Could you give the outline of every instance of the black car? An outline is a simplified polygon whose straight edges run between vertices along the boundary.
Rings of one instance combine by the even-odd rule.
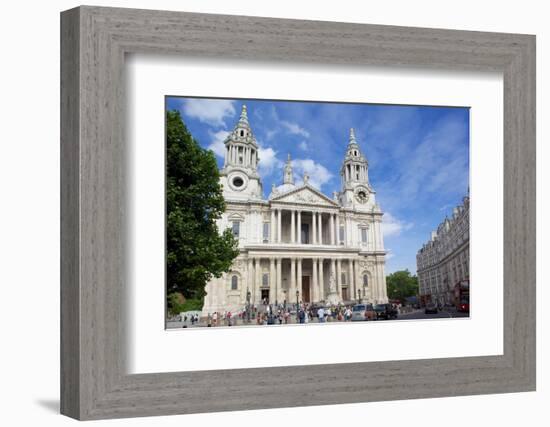
[[[425,314],[437,314],[438,312],[438,308],[435,304],[431,303],[427,303],[425,307]]]
[[[379,304],[375,305],[374,310],[376,314],[376,318],[379,319],[383,319],[388,320],[392,318],[397,320],[397,317],[398,313],[396,308],[391,304]]]

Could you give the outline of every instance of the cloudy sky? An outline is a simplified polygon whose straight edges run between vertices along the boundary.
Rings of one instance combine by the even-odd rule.
[[[214,150],[222,167],[224,151],[223,140],[238,120],[243,102],[247,105],[250,124],[260,147],[260,170],[265,196],[269,194],[272,183],[282,184],[284,162],[289,152],[293,160],[295,180],[299,182],[306,171],[310,177],[310,183],[331,197],[333,191],[340,191],[339,172],[349,138],[349,129],[353,127],[362,152],[368,158],[370,182],[376,192],[376,198],[384,213],[383,224],[385,246],[388,251],[386,273],[408,268],[412,272],[416,272],[416,252],[429,237],[431,232],[461,201],[469,187],[469,110],[465,108],[298,102],[277,101],[204,99],[177,97],[169,97],[166,108],[179,110],[189,130],[202,146]]]

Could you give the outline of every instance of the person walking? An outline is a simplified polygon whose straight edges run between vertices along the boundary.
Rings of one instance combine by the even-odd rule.
[[[324,323],[325,321],[325,312],[323,307],[321,307],[317,310],[317,314],[319,321],[319,323]]]

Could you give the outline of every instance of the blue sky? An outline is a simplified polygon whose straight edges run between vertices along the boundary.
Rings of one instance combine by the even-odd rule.
[[[407,268],[416,273],[416,251],[429,239],[430,233],[460,203],[469,186],[469,108],[361,104],[324,103],[252,100],[238,100],[167,97],[167,108],[179,110],[189,130],[203,147],[211,149],[216,153],[219,165],[223,166],[223,141],[238,119],[243,102],[247,105],[249,121],[260,148],[260,173],[266,198],[273,184],[282,184],[283,166],[288,153],[292,156],[295,177],[298,182],[306,171],[310,176],[310,183],[329,196],[341,189],[339,172],[348,141],[350,127],[354,128],[358,142],[369,163],[369,180],[376,193],[376,200],[385,214],[383,221],[384,242],[388,251],[386,273]]]

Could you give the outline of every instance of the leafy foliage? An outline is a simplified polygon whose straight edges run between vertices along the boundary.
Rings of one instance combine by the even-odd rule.
[[[166,116],[167,154],[167,183],[166,188],[167,212],[167,295],[179,291],[186,300],[203,300],[205,293],[205,285],[213,277],[220,277],[222,273],[229,270],[233,260],[238,254],[237,242],[229,228],[220,234],[216,222],[226,208],[219,179],[219,173],[215,157],[211,151],[203,149],[192,136],[186,127],[178,111],[169,111]],[[172,302],[168,299],[169,308]]]
[[[177,292],[173,292],[168,295],[168,312],[173,315],[176,315],[183,312],[192,311],[200,311],[204,303],[203,299],[186,299],[182,297],[181,293]]]
[[[396,271],[386,277],[388,296],[391,299],[399,300],[403,303],[405,303],[405,298],[417,295],[419,290],[417,276],[411,274],[408,270]]]

